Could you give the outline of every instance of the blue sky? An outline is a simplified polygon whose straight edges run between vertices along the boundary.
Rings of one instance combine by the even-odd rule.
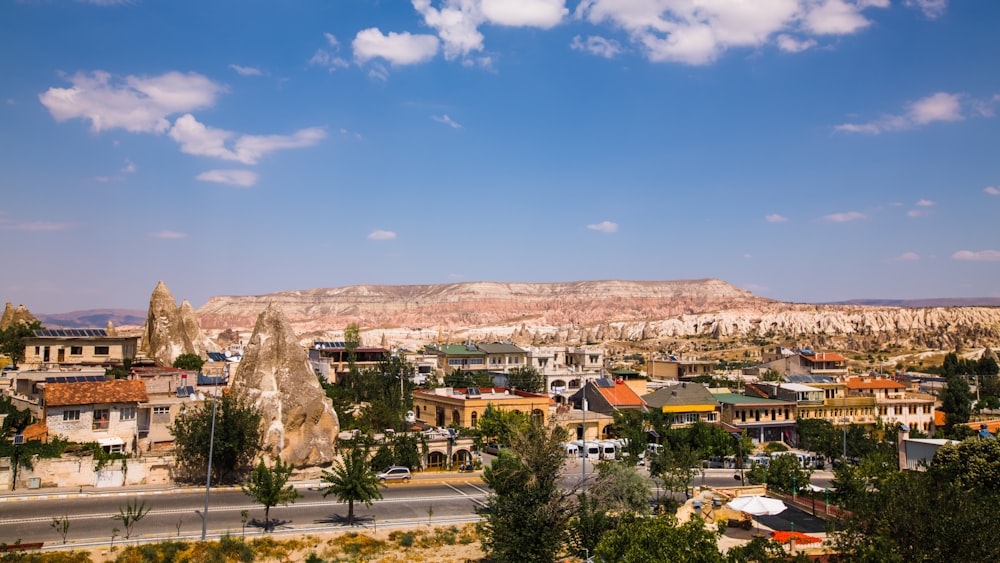
[[[420,284],[483,281],[668,280],[713,277],[781,301],[820,302],[857,298],[1000,296],[1000,32],[1000,3],[983,0],[376,0],[221,1],[5,0],[0,12],[0,229],[5,251],[0,298],[42,313],[106,307],[144,308],[158,279],[198,308],[210,297],[361,284]]]

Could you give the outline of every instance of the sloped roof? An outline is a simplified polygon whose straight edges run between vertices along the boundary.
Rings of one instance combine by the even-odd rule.
[[[485,343],[476,345],[478,349],[488,354],[527,354],[526,350],[522,349],[517,346],[510,343]]]
[[[113,380],[100,382],[60,383],[47,384],[44,393],[46,406],[63,406],[97,404],[118,403],[147,402],[148,398],[144,381],[139,380]]]
[[[644,406],[645,404],[642,398],[623,382],[615,382],[613,386],[605,387],[595,385],[596,390],[603,396],[611,406],[617,408],[631,406]],[[594,383],[589,381],[588,386]]]
[[[835,352],[815,352],[811,354],[807,354],[803,353],[799,355],[812,362],[846,362],[847,358]]]
[[[708,390],[704,385],[693,383],[684,383],[677,385],[667,386],[642,397],[648,406],[659,409],[668,406],[703,405],[717,405],[718,401]]]

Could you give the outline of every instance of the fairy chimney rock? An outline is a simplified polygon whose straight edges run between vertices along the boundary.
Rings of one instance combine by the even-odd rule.
[[[208,351],[218,351],[218,347],[201,331],[196,314],[190,304],[185,300],[179,308],[169,289],[160,280],[151,295],[147,318],[142,340],[141,351],[160,365],[170,366],[176,357],[182,354],[195,354],[205,358]]]
[[[338,417],[310,365],[306,351],[301,347],[288,319],[275,304],[270,303],[258,318],[252,334],[246,346],[233,383],[234,392],[242,393],[261,410],[263,416],[265,449],[288,462],[301,466],[326,464],[334,461],[334,442],[339,430]]]
[[[1,318],[0,316],[0,329],[5,329],[16,324],[20,323],[29,325],[37,320],[23,304],[18,305],[15,309],[11,302],[7,301]]]

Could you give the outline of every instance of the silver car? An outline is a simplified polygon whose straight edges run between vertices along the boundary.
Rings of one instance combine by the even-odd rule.
[[[401,466],[394,466],[386,468],[384,471],[378,473],[377,476],[380,482],[384,483],[387,481],[400,480],[404,482],[409,482],[411,478],[411,473],[409,468]]]

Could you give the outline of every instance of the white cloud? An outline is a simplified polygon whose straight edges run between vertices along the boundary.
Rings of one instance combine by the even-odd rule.
[[[331,72],[342,68],[346,68],[350,66],[348,62],[339,56],[340,46],[339,42],[333,34],[327,33],[323,33],[330,49],[318,49],[309,61],[309,65],[314,65],[326,67]]]
[[[232,132],[203,125],[190,114],[185,114],[177,119],[168,135],[180,144],[182,152],[189,154],[236,161],[246,164],[255,164],[264,156],[277,150],[308,147],[316,144],[327,135],[321,128],[310,128],[300,130],[291,135],[242,135],[237,137],[230,148],[226,144],[237,135]]]
[[[800,40],[790,35],[782,34],[777,36],[777,45],[781,51],[792,53],[796,53],[804,51],[816,46],[818,43],[815,39]]]
[[[94,132],[117,128],[121,128],[131,132],[165,132],[171,127],[167,117],[174,114],[188,112],[212,106],[218,94],[224,91],[224,87],[197,73],[170,72],[159,76],[149,77],[128,76],[121,80],[113,80],[111,74],[101,71],[95,71],[89,74],[78,73],[69,79],[73,86],[69,88],[50,88],[39,96],[40,101],[57,121],[79,118],[89,120]]]
[[[122,173],[134,173],[136,170],[136,166],[133,162],[128,159],[125,159],[125,163],[124,167],[119,171]]]
[[[250,67],[242,66],[234,64],[230,64],[229,68],[233,70],[242,76],[261,76],[263,75],[262,71],[254,67]]]
[[[382,58],[394,65],[407,65],[427,62],[437,54],[439,43],[438,37],[430,35],[414,35],[407,32],[399,33],[391,32],[386,36],[377,28],[370,28],[358,32],[352,43],[355,58],[360,62],[365,62],[375,58]]]
[[[462,125],[456,122],[446,114],[445,115],[439,116],[434,115],[430,117],[435,121],[449,126],[456,129],[462,128]]]
[[[822,219],[826,221],[839,223],[844,222],[851,222],[851,221],[867,219],[866,215],[862,213],[854,211],[849,211],[851,212],[835,213],[826,215]]]
[[[837,131],[871,134],[878,134],[883,132],[907,130],[938,121],[962,121],[965,117],[962,107],[962,95],[943,92],[938,92],[910,104],[904,115],[885,115],[876,120],[865,123],[850,123],[838,125],[833,128]],[[979,114],[984,117],[989,117],[980,111]],[[970,102],[970,106],[975,106],[975,102]]]
[[[444,55],[446,59],[451,60],[461,56],[466,56],[473,52],[482,51],[484,38],[478,29],[484,18],[477,2],[465,0],[446,0],[440,9],[432,7],[430,0],[412,0],[413,7],[423,16],[425,24],[436,30],[444,45]]]
[[[907,212],[907,216],[915,218],[917,217],[921,217],[929,215],[931,213],[925,209],[914,209]]]
[[[483,51],[484,45],[484,36],[479,30],[480,26],[487,23],[516,27],[535,27],[547,29],[559,24],[568,13],[564,0],[440,0],[438,9],[432,6],[432,0],[411,0],[413,7],[423,18],[425,24],[435,30],[443,43],[443,51],[446,59],[451,60],[462,57],[464,65],[470,53]],[[472,63],[480,66],[490,67],[479,60]]]
[[[1000,195],[1000,188],[998,188],[994,186],[987,186],[983,191],[987,194],[996,196]]]
[[[8,223],[5,221],[0,222],[0,227],[6,230],[10,230],[34,232],[45,232],[66,230],[72,227],[72,223],[54,222],[48,222],[38,221],[18,223]]]
[[[906,252],[900,255],[889,259],[891,261],[917,261],[921,259],[920,255],[914,252]]]
[[[935,205],[935,201],[925,199],[921,199],[916,202],[916,206],[923,207],[930,207]]]
[[[935,19],[943,15],[947,8],[948,0],[906,0],[905,5],[911,7],[919,9],[930,19]]]
[[[776,223],[785,222],[789,220],[788,218],[779,214],[770,214],[764,217],[766,221],[772,223]]]
[[[580,35],[576,35],[572,40],[570,45],[572,49],[586,52],[606,58],[612,58],[623,51],[618,41],[613,40],[609,40],[599,36],[590,36],[584,41]]]
[[[380,230],[377,229],[370,233],[367,237],[370,240],[392,240],[397,237],[396,233],[392,231]]]
[[[588,229],[609,234],[618,232],[619,224],[609,221],[603,221],[599,223],[586,225]]]
[[[813,3],[805,18],[805,27],[812,32],[822,35],[844,35],[854,33],[870,25],[870,21],[861,14],[862,10],[872,5],[879,7],[886,7],[887,2],[872,2],[860,1],[855,3],[847,0],[825,0],[817,3]]]
[[[547,29],[558,25],[569,12],[565,7],[565,0],[481,0],[481,8],[483,14],[489,22],[500,25],[511,26],[527,26]]]
[[[370,69],[369,68],[368,77],[371,79],[383,82],[387,81],[389,75],[388,70],[383,64],[374,63]]]
[[[886,8],[889,0],[759,0],[752,2],[647,0],[582,0],[574,12],[575,16],[595,24],[610,22],[626,31],[633,43],[640,46],[651,61],[669,61],[697,65],[709,64],[727,50],[735,48],[756,48],[775,42],[780,49],[795,52],[816,46],[814,36],[840,35],[858,32],[871,24],[862,13],[872,8]]]
[[[960,102],[959,95],[939,92],[911,104],[909,111],[909,117],[916,124],[921,125],[937,121],[955,121],[963,119]]]
[[[154,238],[168,240],[186,238],[188,235],[185,233],[175,231],[167,230],[162,230],[160,231],[147,233],[149,237]]]
[[[956,260],[971,261],[1000,261],[1000,250],[990,250],[974,251],[963,250],[955,252],[951,257]]]
[[[258,174],[252,171],[236,169],[217,169],[204,172],[195,177],[199,180],[242,187],[249,187],[255,185],[258,180]]]

